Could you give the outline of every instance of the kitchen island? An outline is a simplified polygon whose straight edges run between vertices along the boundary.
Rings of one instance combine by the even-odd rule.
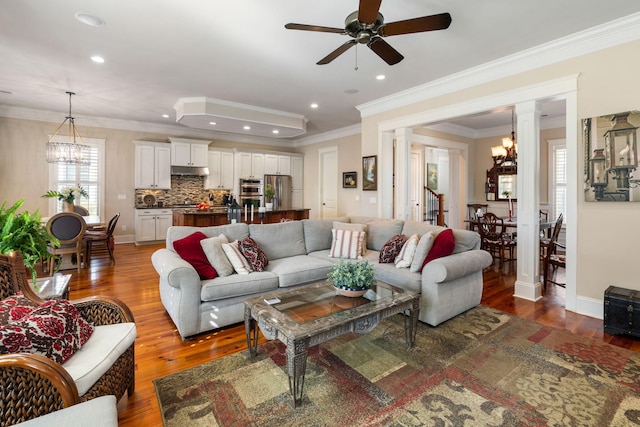
[[[188,209],[174,209],[172,225],[177,226],[191,226],[202,227],[228,224],[228,219],[227,213],[206,210]],[[264,219],[261,221],[258,213],[254,211],[252,222],[250,213],[248,213],[246,218],[243,210],[241,216],[241,222],[257,224],[264,223],[277,223],[283,220],[296,220],[309,219],[309,213],[310,209],[302,208],[298,209],[277,210],[266,211]]]

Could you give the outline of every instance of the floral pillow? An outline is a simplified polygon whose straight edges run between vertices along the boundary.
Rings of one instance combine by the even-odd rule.
[[[379,256],[379,263],[393,263],[398,254],[402,248],[406,240],[406,235],[399,234],[390,238],[383,246],[380,251]]]
[[[34,309],[38,307],[38,304],[21,294],[17,294],[0,301],[0,325],[4,325],[18,320],[31,313]]]
[[[264,267],[268,264],[268,258],[254,240],[248,237],[239,242],[239,248],[242,254],[251,265],[254,271],[264,271]]]
[[[67,361],[80,347],[86,343],[94,331],[94,327],[86,321],[72,304],[65,300],[52,300],[43,304],[21,319],[11,324],[0,326],[0,353],[33,353],[45,356],[61,364]]]

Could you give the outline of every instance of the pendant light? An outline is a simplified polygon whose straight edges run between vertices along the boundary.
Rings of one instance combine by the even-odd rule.
[[[88,165],[91,163],[90,158],[90,147],[84,143],[75,126],[75,122],[71,112],[71,97],[76,93],[68,91],[69,99],[69,114],[56,130],[50,138],[47,144],[46,153],[47,162],[52,163],[75,164]],[[60,130],[68,121],[68,136],[66,142],[59,141],[55,141],[57,135]]]

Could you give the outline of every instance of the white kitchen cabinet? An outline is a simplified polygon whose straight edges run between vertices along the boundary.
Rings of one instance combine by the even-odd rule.
[[[168,228],[172,225],[172,209],[136,209],[135,214],[135,239],[136,243],[141,242],[147,242],[161,240],[165,240]]]
[[[266,174],[291,175],[291,157],[287,155],[283,155],[273,154],[265,154],[264,159],[264,173]]]
[[[265,172],[265,155],[262,153],[242,152],[238,152],[236,155],[238,171],[238,178],[252,178],[263,179]]]
[[[304,208],[303,193],[303,185],[304,163],[304,158],[297,156],[291,156],[290,161],[291,166],[292,186],[292,207],[297,208]]]
[[[191,140],[179,138],[170,138],[171,144],[171,166],[207,167],[208,163],[208,146],[210,141]]]
[[[165,143],[158,143],[143,141],[134,141],[135,145],[135,176],[134,180],[136,189],[171,189],[171,152],[169,144]]]
[[[233,189],[234,159],[233,152],[229,151],[209,150],[208,153],[208,159],[209,175],[205,179],[205,189]]]

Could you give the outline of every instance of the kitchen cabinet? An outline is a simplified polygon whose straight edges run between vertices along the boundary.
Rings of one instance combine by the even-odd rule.
[[[234,181],[234,156],[232,151],[208,150],[208,160],[209,176],[206,177],[204,183],[205,189],[225,189],[232,190]]]
[[[265,156],[263,153],[243,152],[237,152],[236,155],[238,171],[238,178],[251,178],[264,179],[265,169]]]
[[[171,166],[178,166],[201,167],[207,167],[208,161],[208,146],[210,141],[193,140],[178,138],[170,138],[171,144]]]
[[[140,242],[148,242],[160,240],[165,240],[168,228],[172,225],[172,209],[136,209],[135,214],[135,240],[137,245]]]
[[[303,178],[304,158],[299,156],[291,156],[290,161],[291,165],[292,187],[292,207],[296,208],[300,208],[304,206],[303,195]]]
[[[264,174],[291,175],[291,157],[287,155],[269,154],[265,154],[264,159]]]
[[[166,143],[157,143],[145,141],[134,141],[135,147],[135,176],[134,180],[136,189],[171,189],[171,154],[170,145]]]

